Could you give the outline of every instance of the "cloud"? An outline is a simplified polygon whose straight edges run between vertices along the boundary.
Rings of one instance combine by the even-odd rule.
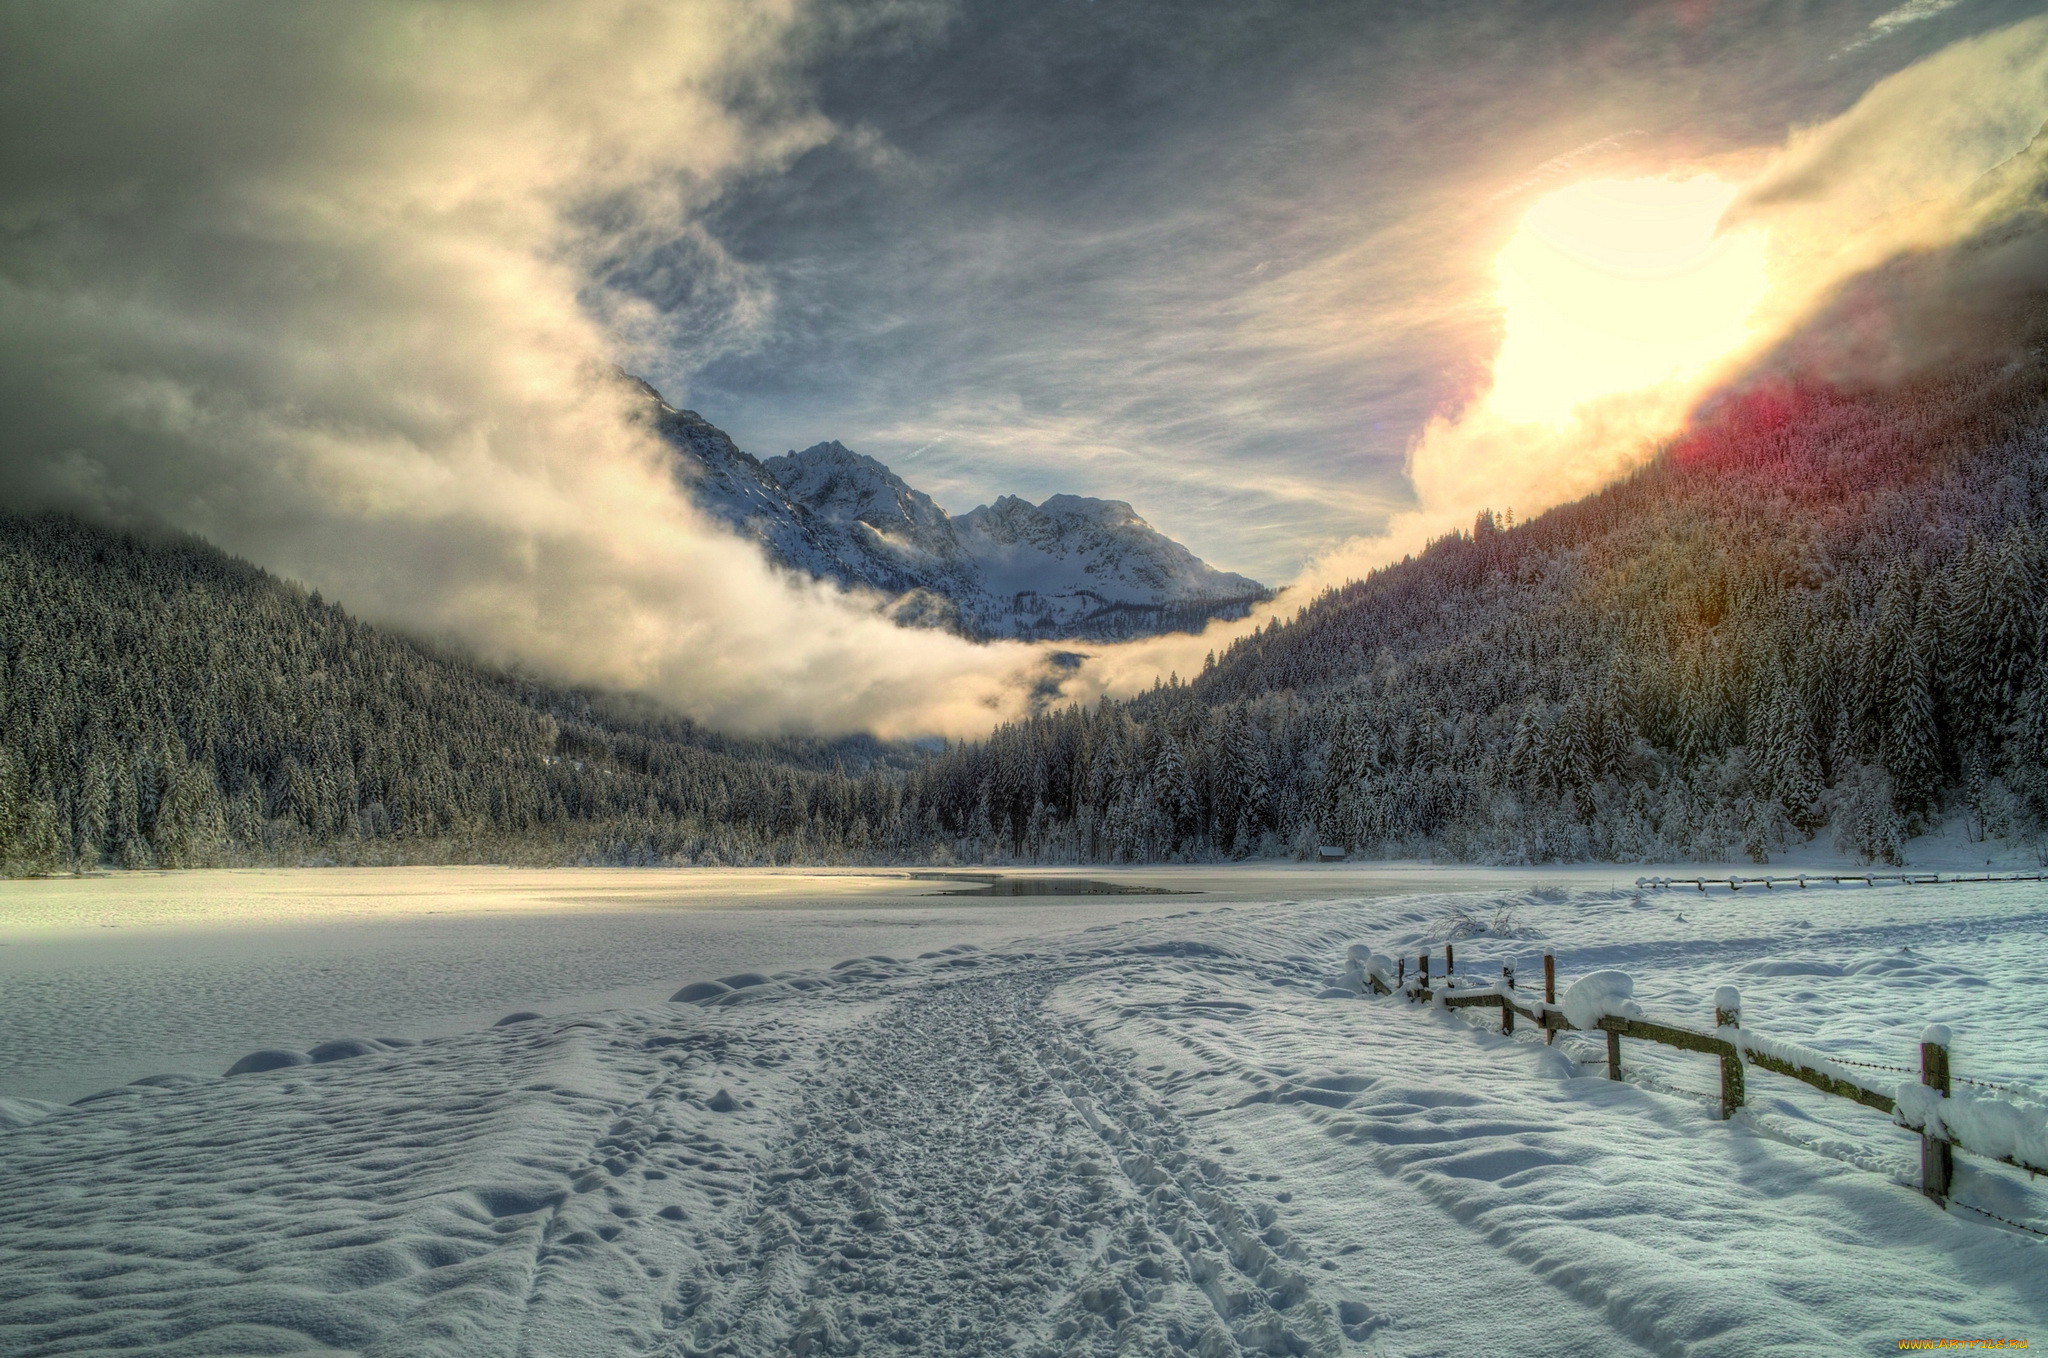
[[[1847,53],[1889,36],[1899,29],[1931,19],[1957,6],[1963,0],[1907,0],[1907,2],[1883,13],[1871,20],[1865,32],[1842,50]]]
[[[16,503],[61,503],[106,517],[165,519],[336,596],[364,615],[578,679],[644,689],[724,727],[967,733],[1018,709],[1041,667],[1036,652],[893,628],[864,600],[773,573],[752,548],[700,520],[604,374],[612,360],[749,343],[773,303],[766,282],[699,228],[701,209],[733,176],[775,168],[831,132],[778,74],[796,7],[771,1],[291,5],[187,1],[164,5],[13,7],[0,25],[0,413],[0,492]],[[666,258],[695,305],[648,305],[647,261]],[[625,261],[634,261],[638,291],[612,286]]]
[[[759,344],[653,374],[752,448],[774,451],[832,437],[893,464],[944,430],[947,441],[918,455],[918,485],[956,511],[1001,495],[1070,492],[1123,498],[1203,557],[1274,583],[1413,504],[1405,460],[1414,431],[1482,391],[1500,324],[1490,267],[1533,197],[1579,179],[1708,167],[1733,180],[1756,169],[1728,159],[1843,111],[1878,77],[1958,32],[2027,12],[2027,0],[1982,0],[1852,57],[1829,59],[1874,13],[1840,6],[1643,5],[1621,0],[1434,0],[1428,5],[1301,6],[1282,0],[1049,0],[1031,5],[959,0],[909,6],[908,27],[819,51],[805,73],[842,132],[773,175],[746,177],[716,206],[708,228],[774,282],[778,318]],[[875,8],[817,0],[833,15]]]
[[[1165,671],[1197,672],[1206,653],[1292,613],[1321,590],[1357,579],[1473,522],[1480,511],[1513,509],[1521,519],[1591,493],[1641,464],[1684,427],[1703,397],[1766,363],[1838,380],[1884,381],[1918,366],[1976,354],[1987,344],[2011,342],[2048,292],[2048,134],[2048,19],[2029,21],[1954,45],[1878,83],[1841,116],[1792,133],[1780,147],[1735,161],[1748,173],[1719,225],[1720,239],[1755,254],[1758,304],[1721,352],[1664,380],[1596,396],[1553,420],[1514,418],[1490,397],[1513,346],[1504,341],[1471,401],[1429,420],[1411,444],[1406,468],[1414,499],[1372,530],[1319,555],[1273,604],[1238,622],[1213,624],[1200,638],[1155,638],[1100,658],[1086,678],[1110,693],[1137,692]],[[1743,272],[1722,276],[1702,274],[1720,289],[1741,287]],[[1330,261],[1315,286],[1348,272]]]
[[[2024,208],[2040,185],[2040,163],[2025,153],[2048,122],[2048,18],[2038,18],[1953,45],[1878,83],[1841,118],[1795,132],[1730,212],[1730,224],[1759,223],[1771,232],[1775,275],[1770,320],[1786,331],[1847,280],[1904,252],[1942,248]]]
[[[1432,419],[1415,441],[1407,465],[1417,502],[1380,533],[1360,537],[1316,561],[1300,580],[1302,592],[1362,575],[1472,521],[1480,510],[1512,508],[1523,517],[1586,495],[1643,462],[1682,428],[1701,398],[1797,336],[1793,357],[1828,376],[1879,379],[1899,373],[1910,349],[1924,359],[1951,352],[1973,325],[1981,333],[1995,301],[2023,283],[2033,297],[2043,289],[2040,190],[2048,180],[2039,137],[2048,114],[2048,19],[2036,19],[1955,44],[1875,84],[1845,114],[1794,133],[1755,168],[1720,220],[1718,234],[1738,261],[1753,249],[1761,271],[1756,301],[1743,327],[1723,327],[1730,339],[1718,354],[1668,377],[1577,405],[1568,417],[1552,421],[1515,419],[1496,402],[1514,339],[1512,318],[1489,385],[1461,411]],[[1743,276],[1704,274],[1707,298],[1740,290]],[[1882,268],[1923,253],[1940,257],[1883,273]],[[1861,307],[1841,306],[1846,291],[1865,301]],[[1894,295],[1881,307],[1871,300],[1888,287]],[[1644,300],[1664,306],[1664,295],[1645,290]],[[1979,240],[2001,222],[2014,229]]]
[[[993,490],[1114,494],[1212,559],[1264,575],[1318,557],[1281,609],[1495,507],[1526,514],[1597,487],[1682,422],[1694,385],[1601,396],[1564,423],[1532,428],[1484,410],[1488,351],[1502,329],[1487,269],[1513,225],[1495,186],[1525,194],[1578,174],[1720,169],[1734,133],[1687,152],[1674,128],[1778,115],[1741,80],[1657,114],[1672,51],[1661,12],[1619,6],[1421,16],[1358,6],[1334,33],[1271,9],[1172,7],[806,7],[797,0],[370,2],[333,7],[185,0],[175,4],[13,6],[0,24],[0,496],[175,523],[325,591],[365,615],[579,679],[641,689],[729,728],[970,734],[1020,710],[1047,675],[1045,650],[894,629],[863,599],[784,577],[695,513],[603,374],[614,361],[657,376],[764,450],[837,436],[909,452],[955,509]],[[2020,157],[2039,78],[2039,24],[1994,33],[1881,84],[1845,116],[1797,134],[1766,166],[1734,215],[1772,237],[1792,280],[1758,335],[1782,334],[1872,263],[1998,222],[2032,183]],[[1068,691],[1126,691],[1200,656],[1252,623],[1101,651]],[[1710,67],[1809,70],[1797,45],[1762,29],[1717,37]],[[951,67],[878,70],[864,56],[965,37]],[[778,399],[787,445],[744,436],[759,392]],[[1974,278],[2034,267],[2018,246],[1979,258]]]

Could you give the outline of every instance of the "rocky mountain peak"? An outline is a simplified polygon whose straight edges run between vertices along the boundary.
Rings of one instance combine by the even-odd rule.
[[[949,627],[971,637],[1110,640],[1199,627],[1211,617],[1237,617],[1270,594],[1258,581],[1214,569],[1151,526],[1125,501],[1057,494],[1036,505],[1013,494],[954,517],[879,461],[831,440],[759,462],[697,413],[672,407],[646,382],[630,378],[646,401],[650,424],[676,450],[678,475],[700,508],[760,543],[770,560],[785,569],[877,592],[900,622]]]
[[[835,439],[764,461],[763,467],[787,490],[791,497],[826,518],[842,524],[865,523],[884,533],[917,538],[934,533],[943,534],[949,517],[924,493],[913,488],[878,460],[846,448]]]

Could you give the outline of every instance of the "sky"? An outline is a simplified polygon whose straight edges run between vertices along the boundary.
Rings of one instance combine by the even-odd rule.
[[[641,690],[730,729],[971,735],[1024,710],[1056,673],[1079,698],[1190,670],[1232,631],[1101,650],[1077,673],[1040,648],[894,628],[868,599],[785,577],[693,508],[608,370],[637,371],[763,456],[833,438],[881,459],[956,513],[1005,493],[1120,498],[1212,563],[1304,592],[1394,559],[1488,507],[1528,514],[1599,487],[1680,427],[1692,402],[1824,305],[1844,281],[1901,253],[1940,249],[2038,206],[2039,163],[2023,154],[2048,115],[2048,20],[2005,0],[1907,3],[1196,3],[757,0],[369,0],[345,6],[79,0],[62,6],[0,3],[0,503],[188,529],[382,622],[565,679]]]
[[[1120,497],[1213,563],[1284,584],[1317,555],[1413,501],[1403,459],[1429,417],[1472,396],[1501,333],[1489,268],[1542,193],[1583,177],[1664,173],[1781,142],[1789,129],[1840,115],[1875,81],[1954,41],[2028,15],[2032,6],[1728,3],[1158,4],[1058,0],[923,8],[816,49],[803,74],[838,134],[771,173],[742,177],[706,212],[706,227],[774,301],[774,320],[732,353],[657,363],[654,380],[765,454],[834,437],[891,465],[956,513],[1004,493]],[[647,294],[684,311],[701,299],[667,273],[651,276]]]

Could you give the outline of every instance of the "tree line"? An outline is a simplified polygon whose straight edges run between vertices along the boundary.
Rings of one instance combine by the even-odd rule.
[[[19,874],[101,867],[427,862],[779,863],[851,855],[878,859],[930,851],[893,839],[907,823],[901,765],[915,753],[869,741],[759,741],[718,736],[643,702],[567,690],[491,669],[386,632],[195,538],[110,530],[61,514],[0,514],[0,871]]]
[[[1223,651],[1190,683],[1171,682],[1136,700],[1033,717],[919,767],[909,780],[964,857],[1045,861],[1137,861],[1309,852],[1326,843],[1366,857],[1437,856],[1472,862],[1750,860],[1761,861],[1824,830],[1840,848],[1870,861],[1897,862],[1904,839],[1957,815],[1972,836],[2039,836],[2048,815],[2048,619],[2037,597],[2048,576],[2048,367],[2040,355],[1872,391],[1767,382],[1728,398],[1641,472],[1597,495],[1512,528],[1491,512],[1417,556],[1325,595]]]
[[[1762,860],[1818,834],[1866,860],[1896,862],[1907,837],[1958,815],[1971,835],[2039,838],[2048,823],[2048,465],[2048,359],[2027,357],[1869,391],[1780,381],[1734,393],[1641,471],[1597,495],[1516,525],[1490,513],[1413,558],[1332,591],[1213,656],[1199,675],[1127,700],[1054,709],[936,753],[868,740],[752,740],[711,733],[644,700],[557,687],[393,635],[191,537],[109,529],[57,514],[0,514],[0,872],[261,863],[498,861],[519,863],[1130,862],[1303,854],[1333,843],[1355,855],[1507,862]]]

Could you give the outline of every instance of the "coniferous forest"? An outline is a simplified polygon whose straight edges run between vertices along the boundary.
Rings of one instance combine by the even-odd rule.
[[[1129,700],[1058,708],[937,753],[865,741],[727,739],[632,699],[561,689],[390,634],[193,538],[108,530],[57,514],[0,517],[0,863],[13,875],[100,866],[487,861],[523,863],[1124,862],[1306,854],[1329,843],[1362,857],[1429,856],[1482,862],[1756,860],[1818,836],[1862,860],[1894,863],[1909,836],[1958,815],[1972,835],[2038,839],[2048,825],[2048,530],[2048,355],[2038,352],[1867,390],[1804,382],[1760,383],[1728,396],[1640,472],[1592,497],[1519,524],[1489,513],[1420,555],[1325,595],[1214,656],[1201,673]]]
[[[2048,645],[2036,582],[2048,580],[2048,371],[2040,355],[1874,391],[1768,384],[1731,397],[1643,471],[1595,496],[1511,528],[1491,514],[1418,557],[1335,591],[1215,657],[1198,678],[1098,712],[1063,711],[1010,727],[920,768],[912,783],[971,853],[1108,860],[1307,851],[1326,842],[1367,857],[1430,855],[1483,862],[1756,860],[1820,834],[1865,861],[1897,862],[1903,839],[1959,813],[1971,834],[2034,837],[2048,821]]]
[[[882,838],[902,819],[903,778],[877,743],[723,739],[642,704],[555,689],[436,652],[362,623],[331,604],[194,539],[112,532],[61,515],[0,516],[0,858],[13,874],[106,864],[134,867],[327,862],[757,862],[899,852]]]

